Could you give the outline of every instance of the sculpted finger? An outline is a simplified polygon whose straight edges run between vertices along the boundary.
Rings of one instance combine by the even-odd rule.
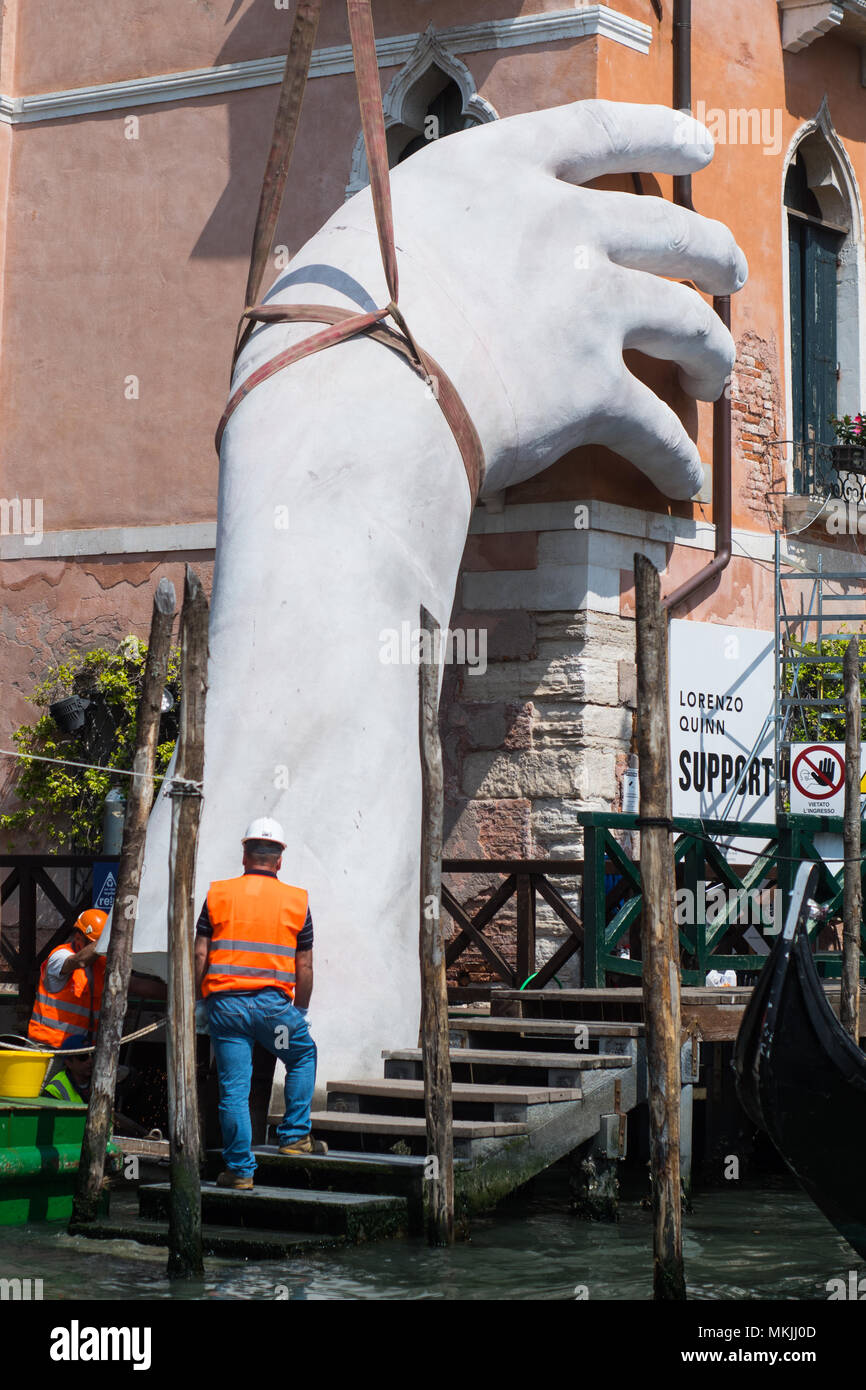
[[[663,106],[624,103],[593,99],[511,117],[498,123],[500,137],[557,177],[578,184],[606,174],[636,172],[682,174],[694,173],[705,167],[713,157],[714,145],[707,128],[688,114]]]
[[[624,335],[624,347],[636,349],[653,357],[678,363],[680,384],[686,392],[699,400],[714,401],[720,396],[732,372],[736,349],[731,335],[711,306],[695,291],[686,286],[635,271],[621,270],[617,274],[618,288],[629,306],[634,325]]]
[[[643,471],[664,495],[673,499],[689,499],[699,491],[703,482],[703,472],[699,452],[673,411],[624,367],[615,392],[615,413],[599,423],[592,431],[590,442],[606,445]]]
[[[725,295],[737,292],[746,283],[749,264],[728,228],[724,224],[657,197],[595,190],[584,191],[583,198],[591,197],[599,212],[599,232],[610,259],[621,265],[681,279],[691,279],[706,293]]]

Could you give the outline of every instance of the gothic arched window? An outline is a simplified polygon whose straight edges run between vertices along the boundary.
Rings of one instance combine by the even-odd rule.
[[[498,118],[497,112],[485,99],[478,95],[472,75],[464,63],[448,50],[431,26],[420,38],[412,55],[390,84],[383,98],[383,105],[389,161],[392,167],[409,157],[430,141]],[[369,182],[363,136],[360,130],[354,148],[350,178],[346,191],[347,197],[357,192]]]
[[[819,483],[830,464],[829,446],[835,438],[830,418],[862,409],[862,361],[860,341],[862,236],[859,200],[848,156],[831,126],[825,107],[797,144],[788,164],[784,189],[788,250],[788,318],[790,353],[790,435],[794,441],[794,490],[809,491],[810,478]]]

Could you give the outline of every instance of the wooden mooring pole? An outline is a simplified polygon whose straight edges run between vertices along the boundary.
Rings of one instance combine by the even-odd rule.
[[[181,625],[182,698],[177,763],[169,791],[172,801],[169,869],[168,938],[168,1021],[167,1044],[170,1157],[169,1253],[168,1274],[170,1278],[197,1278],[203,1273],[201,1222],[200,1145],[196,1076],[195,999],[193,951],[195,869],[204,764],[204,724],[207,683],[208,632],[208,605],[199,579],[187,565]]]
[[[126,807],[116,895],[107,955],[91,1089],[74,1202],[73,1221],[93,1221],[97,1215],[103,1186],[105,1156],[113,1114],[119,1049],[127,1007],[127,995],[132,963],[132,949],[147,822],[153,798],[153,779],[163,693],[166,682],[176,604],[174,585],[164,578],[156,588],[136,730],[136,748]]]
[[[843,664],[846,719],[846,757],[843,843],[844,847],[843,942],[840,1021],[855,1043],[859,1045],[860,985],[860,938],[862,911],[860,783],[862,702],[860,676],[859,637],[854,637],[848,643]]]
[[[420,619],[422,649],[419,665],[419,734],[422,776],[422,812],[420,905],[421,1029],[427,1146],[423,1188],[425,1220],[428,1239],[433,1246],[454,1243],[453,1119],[445,955],[441,915],[441,874],[443,831],[443,768],[438,726],[439,686],[439,626],[422,605]]]
[[[636,598],[637,720],[640,802],[640,860],[643,901],[642,938],[642,980],[646,1036],[654,1244],[653,1297],[657,1300],[683,1300],[686,1296],[682,1251],[680,1155],[680,1056],[681,1034],[679,956],[674,915],[675,878],[672,841],[668,706],[668,615],[661,605],[659,574],[647,557],[636,553],[634,563]]]

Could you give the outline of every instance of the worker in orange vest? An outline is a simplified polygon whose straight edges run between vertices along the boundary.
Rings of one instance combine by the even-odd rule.
[[[104,984],[106,957],[98,952],[98,943],[109,916],[104,910],[91,908],[82,912],[75,922],[68,940],[51,951],[42,966],[37,994],[28,1028],[28,1038],[49,1048],[64,1050],[82,1048],[95,1044]],[[150,998],[166,998],[165,981],[132,973],[130,983],[138,995]]]
[[[54,948],[42,965],[36,998],[28,1029],[28,1037],[53,1049],[86,1047],[95,1041],[105,974],[105,957],[98,954],[98,941],[109,915],[101,909],[87,909],[77,918],[68,941]]]
[[[258,1042],[285,1063],[285,1116],[276,1130],[280,1154],[327,1154],[327,1146],[310,1135],[310,1113],[316,1073],[316,1048],[306,1021],[313,981],[313,928],[306,891],[278,880],[285,840],[278,822],[265,818],[253,821],[243,838],[243,876],[212,883],[197,923],[195,950],[196,984],[203,998],[217,1066],[220,1095],[219,1111],[226,1167],[217,1180],[220,1187],[253,1189],[256,1165],[251,1146],[252,1137],[249,1101],[254,1043]]]

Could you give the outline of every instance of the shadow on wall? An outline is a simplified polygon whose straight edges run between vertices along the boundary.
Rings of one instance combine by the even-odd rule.
[[[349,73],[326,82],[327,100],[305,98],[289,189],[275,242],[285,242],[285,219],[291,218],[291,245],[295,249],[316,232],[323,221],[321,208],[335,209],[342,203],[361,124],[353,75]],[[249,252],[279,92],[276,84],[263,88],[251,88],[232,93],[227,103],[228,131],[228,181],[193,250],[193,258],[246,256]],[[455,83],[431,61],[411,88],[413,111],[420,101],[420,118],[407,124],[392,125],[388,132],[389,161],[393,165],[425,144],[424,113],[434,116],[443,134],[478,123],[478,112],[469,111]],[[218,66],[286,53],[294,17],[293,10],[275,9],[275,0],[254,0],[235,22],[245,0],[232,0],[225,23],[234,25],[213,62]],[[450,0],[424,6],[424,20],[407,0],[376,1],[374,18],[378,34],[419,34],[433,23],[444,28],[464,20],[460,3]],[[324,5],[316,39],[316,49],[349,42],[344,5]],[[291,185],[307,187],[308,195],[304,202],[292,203]],[[311,179],[325,197],[315,199],[316,213],[309,212]],[[393,67],[380,76],[386,89],[394,79]],[[334,147],[322,157],[322,131]],[[521,7],[512,0],[505,12],[519,12]],[[305,142],[312,131],[315,149]]]
[[[277,104],[279,87],[275,84],[264,88],[251,88],[229,94],[227,101],[228,135],[228,182],[205,225],[192,251],[192,258],[247,256],[250,252],[256,213]],[[234,25],[214,59],[215,66],[286,54],[294,18],[294,10],[277,9],[273,0],[256,0],[237,18],[245,0],[232,0],[224,23]],[[324,18],[319,27],[317,46],[336,41],[332,35],[325,35]]]

